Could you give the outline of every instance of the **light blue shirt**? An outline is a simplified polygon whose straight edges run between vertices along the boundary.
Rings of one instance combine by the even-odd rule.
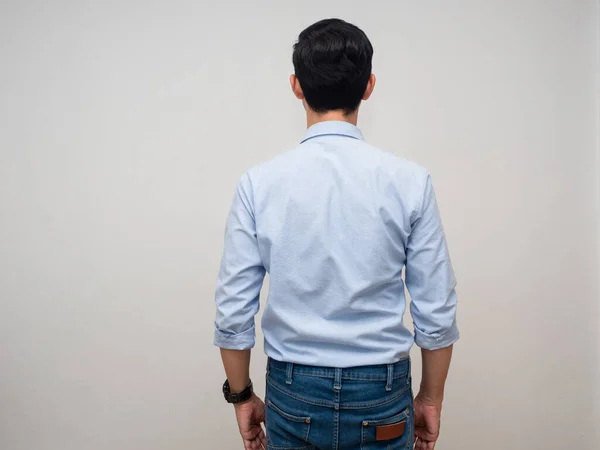
[[[217,310],[214,338],[216,346],[228,349],[250,349],[255,343],[254,318],[259,309],[259,295],[265,274],[270,273],[270,287],[262,322],[266,355],[280,361],[319,366],[346,367],[394,363],[407,355],[413,343],[430,350],[447,347],[457,341],[455,280],[430,176],[422,167],[366,144],[358,128],[345,122],[327,121],[310,127],[303,141],[294,149],[248,171],[240,179],[227,223],[224,249],[216,293]],[[411,296],[410,310],[414,324],[415,336],[402,324],[406,301],[402,271],[405,266],[406,285]]]

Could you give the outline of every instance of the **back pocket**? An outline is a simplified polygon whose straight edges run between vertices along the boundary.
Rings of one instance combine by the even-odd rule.
[[[297,416],[287,413],[273,403],[272,401],[268,400],[266,414],[267,442],[268,449],[303,450],[307,450],[315,448],[308,442],[310,432],[311,418],[306,416]]]
[[[362,422],[361,439],[361,450],[382,450],[412,448],[413,440],[411,436],[410,417],[410,409],[408,408],[401,412],[388,418],[383,419],[371,420],[367,419]]]

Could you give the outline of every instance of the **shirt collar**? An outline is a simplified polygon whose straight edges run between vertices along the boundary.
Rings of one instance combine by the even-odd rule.
[[[339,121],[324,121],[313,125],[307,130],[306,134],[301,142],[302,143],[308,140],[321,136],[343,136],[355,139],[362,140],[364,139],[362,134],[358,127],[347,122]]]

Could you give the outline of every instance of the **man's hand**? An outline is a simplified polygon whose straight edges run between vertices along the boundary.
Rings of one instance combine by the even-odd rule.
[[[433,450],[439,436],[441,411],[442,403],[429,399],[425,396],[420,394],[415,399],[414,403],[415,439],[415,450]]]
[[[254,393],[250,400],[244,403],[234,405],[240,433],[244,443],[244,450],[259,450],[266,449],[266,437],[261,425],[265,420],[265,407],[264,402],[259,398]]]

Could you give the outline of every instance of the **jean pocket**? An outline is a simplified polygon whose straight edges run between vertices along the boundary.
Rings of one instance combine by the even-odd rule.
[[[266,419],[267,437],[268,449],[303,450],[307,450],[315,448],[308,441],[310,432],[311,418],[307,416],[298,416],[287,413],[270,400],[267,401]]]
[[[405,410],[390,417],[382,419],[368,419],[362,421],[361,428],[361,450],[382,450],[411,448],[412,441],[410,422],[410,409],[406,408]]]

